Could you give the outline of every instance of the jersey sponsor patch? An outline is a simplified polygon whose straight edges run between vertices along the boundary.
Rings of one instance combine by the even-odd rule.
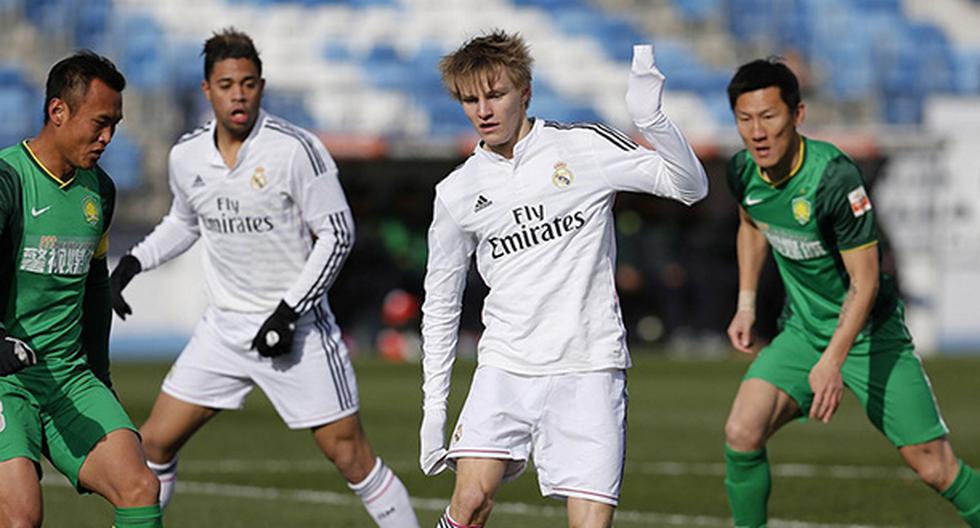
[[[847,194],[853,216],[855,217],[859,217],[872,209],[872,206],[869,198],[865,190],[864,186],[860,186]]]

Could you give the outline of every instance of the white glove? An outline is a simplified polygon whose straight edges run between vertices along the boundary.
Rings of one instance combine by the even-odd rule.
[[[446,469],[445,459],[447,452],[444,442],[444,428],[446,420],[446,408],[431,408],[423,410],[423,417],[420,432],[420,465],[423,473],[428,476],[436,475]]]
[[[655,64],[653,45],[634,45],[633,52],[633,57],[626,98],[627,110],[637,128],[645,128],[649,126],[660,118],[665,77]]]

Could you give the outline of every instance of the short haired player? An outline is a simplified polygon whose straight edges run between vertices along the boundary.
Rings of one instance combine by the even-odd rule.
[[[725,427],[728,498],[737,527],[765,527],[771,479],[765,446],[769,438],[790,421],[802,416],[828,423],[839,405],[845,385],[855,394],[873,425],[885,435],[922,480],[951,502],[970,526],[980,527],[980,480],[972,468],[956,459],[947,439],[947,430],[904,321],[904,308],[891,277],[881,272],[875,214],[857,165],[834,145],[802,136],[797,130],[806,116],[796,76],[779,60],[758,60],[742,65],[729,83],[728,94],[738,130],[746,148],[730,159],[727,181],[739,204],[737,248],[740,291],[737,310],[727,331],[735,349],[752,352],[756,286],[769,246],[785,286],[786,302],[781,331],[753,362],[739,387]]]
[[[615,287],[615,233],[612,210],[617,191],[643,192],[693,205],[708,193],[705,172],[689,144],[661,110],[664,77],[655,65],[651,46],[635,46],[626,104],[635,124],[656,151],[640,147],[628,135],[600,123],[566,124],[527,116],[531,93],[531,56],[522,37],[499,31],[473,38],[440,61],[444,83],[481,139],[471,156],[437,186],[432,223],[428,235],[428,259],[423,310],[424,417],[421,429],[421,467],[430,476],[449,466],[456,470],[455,491],[439,527],[474,527],[486,524],[499,484],[520,474],[531,456],[535,460],[542,495],[566,500],[570,526],[610,527],[619,496],[626,443],[626,370],[630,363]],[[446,446],[444,432],[451,369],[454,359],[465,279],[472,256],[489,290],[483,309],[484,332],[478,346],[478,365],[465,406]]]
[[[200,238],[205,244],[204,272],[209,307],[168,375],[148,420],[140,429],[150,466],[160,477],[162,504],[166,507],[175,486],[178,451],[188,439],[220,410],[241,408],[248,393],[259,385],[290,429],[310,429],[319,448],[334,464],[360,499],[376,524],[383,527],[417,527],[406,489],[396,475],[375,456],[360,425],[356,378],[326,295],[354,244],[353,220],[333,160],[316,136],[260,109],[264,85],[261,61],[249,36],[230,28],[212,36],[204,45],[204,92],[214,111],[214,120],[180,138],[169,154],[169,174],[173,200],[170,212],[157,227],[122,260],[112,274],[115,310],[122,316],[131,312],[120,292],[137,272],[150,270],[183,253]]]

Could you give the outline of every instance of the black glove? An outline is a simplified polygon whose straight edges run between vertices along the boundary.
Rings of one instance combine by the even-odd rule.
[[[35,352],[23,341],[14,337],[10,336],[4,331],[0,329],[0,375],[6,375],[15,373],[25,368],[36,364],[37,361]]]
[[[137,258],[129,254],[122,257],[110,276],[110,281],[112,308],[121,319],[125,320],[126,316],[132,314],[131,308],[122,295],[122,290],[125,288],[135,275],[142,271],[142,266]]]
[[[260,355],[266,357],[274,357],[289,353],[292,348],[293,336],[295,329],[295,322],[299,319],[299,315],[282,300],[274,311],[262,325],[252,343],[252,348],[257,350]]]

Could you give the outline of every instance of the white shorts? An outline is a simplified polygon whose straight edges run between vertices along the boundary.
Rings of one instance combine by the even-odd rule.
[[[248,394],[256,384],[264,392],[289,428],[296,429],[315,427],[336,421],[357,412],[359,407],[356,377],[338,327],[329,313],[319,306],[299,321],[294,338],[293,352],[274,358],[265,358],[250,348],[250,342],[267,315],[232,313],[209,309],[195,328],[191,339],[178,358],[163,382],[162,391],[177,399],[200,406],[219,409],[241,409]]]
[[[453,469],[457,458],[490,458],[511,460],[504,477],[505,481],[515,478],[523,471],[529,458],[533,458],[542,495],[555,498],[575,497],[617,506],[625,458],[627,396],[625,370],[613,370],[545,376],[522,376],[488,366],[479,366],[476,371],[467,399],[451,438],[447,462]]]

